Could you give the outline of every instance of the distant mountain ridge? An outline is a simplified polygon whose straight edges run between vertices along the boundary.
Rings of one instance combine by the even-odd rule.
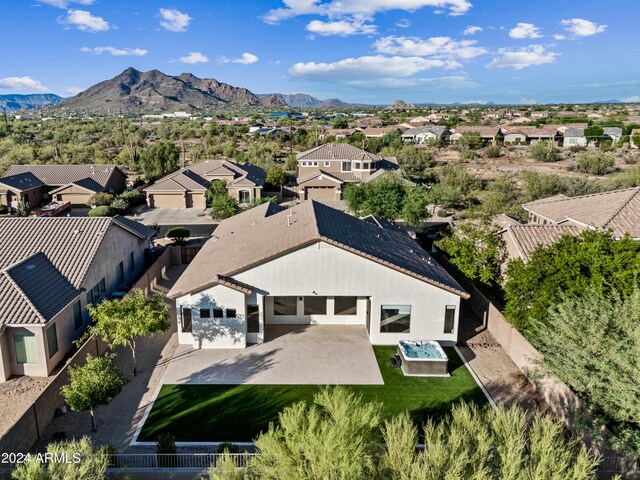
[[[54,105],[63,101],[63,97],[53,94],[47,93],[49,94],[29,94],[25,95],[17,94],[0,95],[0,108],[4,109],[8,112],[38,108],[49,105]]]
[[[260,98],[247,89],[233,86],[213,79],[201,79],[189,73],[184,73],[177,76],[171,76],[157,70],[142,72],[132,68],[128,68],[116,77],[99,83],[71,98],[65,100],[59,104],[58,108],[104,113],[149,113],[183,111],[200,111],[213,108],[222,108],[228,106],[247,106],[282,107],[287,105],[280,99],[275,97]]]
[[[286,104],[292,108],[332,109],[347,108],[372,107],[372,105],[348,103],[336,98],[321,100],[310,95],[301,93],[293,94],[272,93],[270,94],[257,94],[258,97],[263,98],[275,97],[283,100]]]

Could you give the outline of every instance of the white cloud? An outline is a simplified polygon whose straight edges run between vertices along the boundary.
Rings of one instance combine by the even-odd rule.
[[[448,69],[461,67],[458,62],[441,59],[428,59],[421,57],[403,57],[397,56],[389,57],[380,55],[344,59],[331,63],[302,62],[295,64],[289,69],[289,73],[292,77],[325,82],[357,85],[369,82],[373,79],[377,81],[384,80],[395,80],[412,76],[417,73],[435,68],[443,68]]]
[[[198,52],[189,52],[188,55],[181,57],[178,59],[181,63],[190,64],[209,63],[209,58],[205,54]]]
[[[69,5],[74,4],[85,5],[89,5],[93,4],[95,0],[39,0],[40,3],[50,5],[59,8],[67,8]]]
[[[110,55],[114,56],[144,56],[149,52],[145,49],[135,48],[117,48],[110,46],[106,46],[104,47],[82,47],[81,51],[85,53],[91,53],[95,55],[100,55],[104,53],[112,54]]]
[[[374,44],[375,49],[379,53],[394,55],[417,56],[453,59],[470,59],[487,53],[486,49],[477,46],[476,40],[464,40],[458,41],[454,40],[449,37],[435,37],[424,39],[417,37],[388,36],[379,39]]]
[[[78,94],[83,91],[83,89],[79,87],[74,86],[70,86],[70,87],[65,88],[64,92],[70,95],[74,96]]]
[[[62,24],[77,28],[79,30],[93,33],[110,30],[110,26],[108,22],[101,17],[92,15],[89,11],[83,10],[68,10],[66,16],[58,19],[58,22]]]
[[[566,38],[566,36],[561,34],[554,34],[553,37],[555,40],[559,40],[559,41],[567,39]]]
[[[630,103],[640,103],[640,96],[629,96],[631,97],[623,98],[622,100],[623,102]]]
[[[540,29],[533,24],[527,23],[518,23],[516,27],[512,28],[509,32],[509,36],[513,39],[535,39],[541,37]]]
[[[463,31],[463,35],[469,36],[467,35],[473,35],[477,33],[479,33],[483,31],[483,28],[478,26],[469,26]]]
[[[520,104],[527,105],[535,105],[539,103],[534,99],[530,98],[522,97],[519,102]]]
[[[25,90],[30,91],[45,92],[50,90],[39,81],[33,79],[29,76],[25,76],[23,77],[10,77],[0,78],[0,89],[17,90]]]
[[[553,63],[557,60],[558,54],[554,52],[547,51],[543,45],[532,45],[515,50],[504,48],[498,50],[498,55],[485,67],[489,69],[496,68],[512,68],[518,70],[532,66]]]
[[[246,52],[239,57],[234,59],[226,57],[219,57],[219,63],[223,64],[230,63],[235,63],[247,65],[255,63],[260,59],[256,55]]]
[[[273,24],[301,15],[312,14],[329,17],[333,19],[345,16],[361,17],[370,17],[378,13],[393,10],[402,10],[411,12],[426,7],[442,8],[447,9],[451,15],[461,15],[467,13],[472,6],[469,0],[334,0],[324,3],[319,0],[283,0],[285,7],[270,10],[263,18],[265,22]]]
[[[408,19],[400,19],[399,21],[395,23],[395,26],[401,28],[407,28],[411,26],[411,21]]]
[[[559,23],[565,27],[565,30],[577,37],[585,37],[594,35],[605,31],[608,25],[598,24],[584,19],[576,18],[571,19],[564,19]]]
[[[315,34],[323,36],[333,36],[331,35],[344,36],[364,34],[368,35],[376,33],[377,27],[374,25],[365,23],[359,20],[344,20],[324,22],[319,20],[312,20],[306,27],[307,30]]]
[[[162,8],[158,11],[163,20],[159,24],[168,31],[177,32],[182,32],[186,31],[192,19],[189,15],[176,9],[170,9]]]

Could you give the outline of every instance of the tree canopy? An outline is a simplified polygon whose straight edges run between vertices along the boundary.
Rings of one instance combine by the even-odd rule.
[[[83,365],[69,367],[69,373],[70,383],[61,387],[60,391],[71,409],[75,411],[87,411],[91,413],[92,431],[96,431],[94,412],[97,407],[108,404],[120,393],[127,381],[123,375],[116,367],[113,355],[106,355],[102,357],[94,357],[87,355],[85,364]]]
[[[112,347],[118,345],[127,346],[131,349],[133,357],[133,375],[137,374],[136,343],[138,337],[147,336],[166,331],[170,326],[170,319],[168,309],[164,302],[163,297],[157,294],[146,296],[141,291],[136,289],[126,295],[122,299],[106,300],[97,305],[88,305],[89,312],[94,322],[90,327],[89,331],[106,342]]]
[[[539,326],[545,323],[549,309],[559,303],[563,295],[570,297],[579,295],[593,285],[599,286],[606,291],[613,290],[625,295],[631,293],[640,276],[640,243],[628,237],[616,240],[607,232],[586,230],[579,236],[565,236],[551,246],[536,249],[527,263],[519,259],[510,261],[506,273],[506,281],[504,287],[506,304],[504,312],[508,320],[515,326],[526,333],[534,333]]]
[[[178,148],[173,142],[167,141],[158,141],[147,147],[143,150],[140,156],[140,163],[143,171],[146,177],[149,181],[153,181],[177,170],[179,165],[180,152]]]

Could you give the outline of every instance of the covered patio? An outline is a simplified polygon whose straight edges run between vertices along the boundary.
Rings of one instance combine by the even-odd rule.
[[[232,385],[255,384],[306,385],[379,385],[384,384],[365,325],[266,325],[266,342],[239,349],[195,349],[190,345],[180,345],[169,362],[166,374],[163,380],[163,384],[223,384]]]

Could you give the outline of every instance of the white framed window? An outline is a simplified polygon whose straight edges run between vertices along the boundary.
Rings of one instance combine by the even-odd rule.
[[[411,305],[382,305],[381,310],[380,333],[410,333],[411,309]]]
[[[449,333],[453,333],[454,329],[455,322],[456,306],[454,305],[447,305],[445,308],[444,331],[445,334]]]
[[[329,167],[331,166],[331,162],[329,161],[325,161],[324,164],[325,167]]]

